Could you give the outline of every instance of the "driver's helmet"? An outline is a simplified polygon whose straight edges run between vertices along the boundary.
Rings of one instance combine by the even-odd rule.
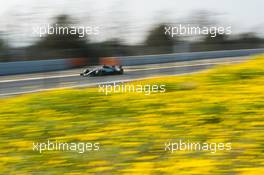
[[[89,73],[89,69],[86,69],[84,72],[85,74],[88,73]]]

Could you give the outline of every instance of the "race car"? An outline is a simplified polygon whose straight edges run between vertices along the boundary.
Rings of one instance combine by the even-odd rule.
[[[124,73],[124,71],[122,67],[123,66],[119,66],[115,65],[114,66],[108,65],[103,65],[102,67],[96,68],[92,70],[88,69],[86,69],[79,75],[85,77],[92,76],[96,76],[113,75],[120,75]]]

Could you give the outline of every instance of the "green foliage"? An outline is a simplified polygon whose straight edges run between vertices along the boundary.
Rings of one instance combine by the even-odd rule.
[[[156,27],[150,32],[145,41],[145,45],[149,47],[157,47],[157,49],[160,48],[165,47],[168,51],[172,51],[175,41],[171,36],[167,35],[165,35],[165,29],[163,29],[167,26],[163,24],[160,24],[160,25]]]

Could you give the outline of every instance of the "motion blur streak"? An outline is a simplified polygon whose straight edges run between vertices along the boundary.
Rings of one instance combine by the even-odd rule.
[[[43,76],[42,74],[33,75],[22,75],[20,79],[16,76],[7,76],[0,79],[0,96],[4,97],[5,96],[16,95],[20,94],[36,92],[57,88],[76,88],[80,87],[93,86],[103,83],[118,81],[120,82],[125,81],[139,79],[143,79],[147,77],[171,75],[191,73],[197,71],[203,70],[218,64],[223,64],[238,63],[249,58],[247,57],[238,57],[236,58],[224,58],[209,60],[192,61],[163,64],[154,65],[134,66],[127,67],[125,75],[119,76],[96,77],[84,78],[77,75],[82,71],[79,69],[75,71],[70,71],[70,74],[63,72],[63,75],[47,75]],[[62,74],[61,72],[55,72],[55,74]]]

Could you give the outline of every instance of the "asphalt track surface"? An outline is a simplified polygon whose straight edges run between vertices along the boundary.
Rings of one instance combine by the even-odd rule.
[[[180,62],[160,64],[155,64],[138,66],[124,67],[125,73],[122,75],[107,76],[95,77],[82,77],[79,75],[83,69],[78,69],[65,71],[61,71],[45,73],[39,73],[22,75],[2,76],[0,78],[0,98],[17,95],[28,93],[32,93],[36,92],[62,88],[79,88],[92,86],[96,86],[100,84],[106,84],[116,82],[125,82],[153,77],[159,77],[171,75],[176,75],[187,74],[192,73],[210,68],[216,65],[223,64],[234,64],[242,62],[249,59],[249,57],[233,57],[231,58],[221,58],[204,60]]]

